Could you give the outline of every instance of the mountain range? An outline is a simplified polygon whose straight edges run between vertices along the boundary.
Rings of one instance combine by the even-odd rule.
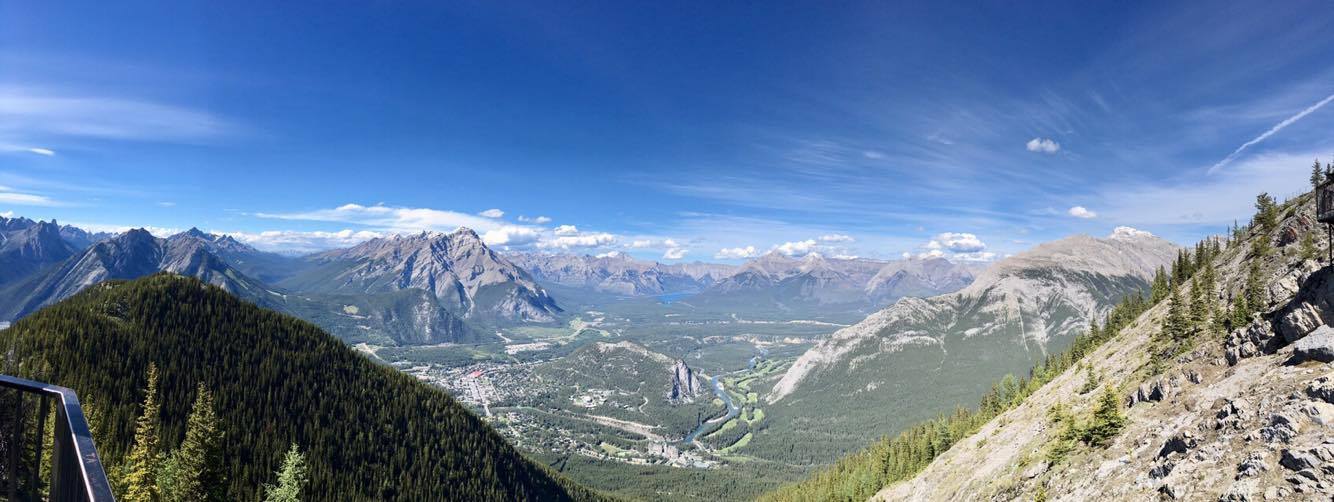
[[[300,258],[260,251],[231,237],[205,233],[195,228],[161,239],[140,228],[112,236],[88,233],[72,227],[17,218],[0,220],[0,262],[5,265],[0,286],[0,319],[13,320],[69,297],[90,286],[111,279],[132,279],[163,271],[194,277],[259,305],[308,319],[347,340],[394,344],[424,344],[485,341],[490,338],[464,321],[470,317],[484,323],[490,317],[550,321],[560,308],[521,270],[486,248],[471,231],[372,240],[354,248]],[[84,249],[77,243],[96,239]]]
[[[886,260],[828,258],[813,252],[797,259],[778,252],[770,252],[738,266],[697,262],[691,263],[667,264],[635,259],[621,253],[611,253],[598,256],[516,252],[505,255],[516,264],[526,269],[540,282],[623,296],[646,296],[687,293],[697,295],[692,302],[743,311],[756,309],[821,311],[869,309],[886,305],[906,296],[931,296],[954,291],[967,286],[986,265],[978,263],[955,262],[942,258]]]
[[[624,253],[616,252],[596,256],[565,254],[551,254],[531,252],[514,252],[506,255],[515,264],[529,271],[537,280],[568,287],[588,289],[599,292],[628,296],[642,296],[701,291],[732,274],[735,267],[728,265],[697,262],[693,263],[667,264],[635,259]]]
[[[1020,374],[1050,353],[1064,348],[1093,321],[1101,319],[1121,298],[1146,291],[1154,272],[1177,256],[1177,246],[1146,232],[1120,227],[1107,238],[1075,236],[1044,244],[991,265],[963,290],[929,298],[907,297],[854,325],[835,332],[802,355],[764,397],[775,416],[801,416],[820,409],[826,427],[836,432],[826,436],[776,430],[774,436],[809,444],[798,445],[816,456],[858,446],[877,436],[897,431],[906,425],[949,410],[950,403],[975,402],[991,383],[1008,374]],[[779,419],[775,424],[793,424]]]

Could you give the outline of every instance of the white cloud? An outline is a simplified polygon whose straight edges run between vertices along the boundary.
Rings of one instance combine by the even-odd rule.
[[[13,218],[15,213],[11,210],[11,211],[0,212],[0,217],[9,218]]]
[[[28,152],[40,155],[47,156],[54,156],[55,152],[51,149],[36,147],[32,147],[27,149]]]
[[[595,255],[596,258],[614,258],[622,256],[622,253],[619,251],[608,251],[610,252],[600,253]]]
[[[641,239],[639,240],[635,240],[630,243],[628,247],[635,248],[644,248],[653,247],[654,241],[647,239]]]
[[[180,228],[137,225],[133,226],[123,225],[106,224],[71,222],[64,222],[89,232],[97,233],[102,232],[114,234],[118,234],[126,232],[133,229],[142,229],[148,231],[151,235],[161,238],[165,238],[182,232],[184,230]]]
[[[788,256],[803,256],[815,250],[817,246],[817,242],[813,239],[801,241],[786,242],[773,248],[773,250]]]
[[[572,235],[565,235],[549,240],[538,242],[538,247],[545,248],[558,248],[562,249],[579,248],[587,248],[603,246],[611,244],[615,242],[615,237],[608,233],[596,233],[592,234]]]
[[[1053,140],[1046,138],[1034,138],[1025,144],[1028,151],[1033,152],[1053,154],[1060,150],[1060,145]]]
[[[306,253],[353,246],[374,238],[385,237],[385,233],[363,230],[356,231],[349,229],[338,231],[307,231],[275,230],[258,232],[210,231],[214,233],[227,235],[261,250],[288,253]]]
[[[669,238],[663,241],[663,245],[667,247],[672,248],[680,247],[680,245],[674,240]]]
[[[961,253],[955,254],[950,257],[951,260],[976,262],[987,261],[993,261],[996,257],[996,253],[992,252],[974,252],[972,253]]]
[[[863,156],[868,159],[877,160],[885,158],[885,154],[881,152],[868,150],[863,152]]]
[[[1255,138],[1241,145],[1226,157],[1215,164],[1208,170],[1208,174],[1213,174],[1223,167],[1235,160],[1244,150],[1267,139],[1285,128],[1319,109],[1334,100],[1334,94],[1331,94],[1315,104],[1280,122]]]
[[[1129,239],[1147,237],[1153,237],[1152,233],[1127,226],[1117,226],[1109,236],[1109,238],[1118,239]]]
[[[831,243],[840,242],[853,242],[855,239],[850,236],[843,234],[827,234],[829,235],[824,235],[817,238],[822,242],[827,242]]]
[[[501,210],[496,208],[492,208],[478,213],[478,215],[483,217],[495,219],[504,217],[505,212]]]
[[[487,231],[482,235],[483,242],[491,246],[519,246],[535,242],[540,238],[541,234],[538,230],[528,227],[516,226],[506,226],[501,228]]]
[[[579,231],[577,227],[573,225],[559,225],[554,231],[555,234],[559,236],[564,236],[575,235],[579,233]]]
[[[175,202],[166,201],[163,201],[156,203],[158,206],[163,207],[172,207],[177,206]]]
[[[918,254],[916,258],[922,259],[939,258],[944,257],[944,252],[939,249],[931,249],[931,250]]]
[[[493,219],[452,211],[423,208],[411,208],[380,205],[368,206],[351,203],[336,208],[294,213],[254,213],[256,217],[274,219],[351,223],[388,231],[403,233],[419,232],[423,230],[452,231],[462,226],[481,232],[502,228],[504,224]]]
[[[1082,206],[1073,206],[1066,212],[1071,216],[1084,219],[1092,219],[1097,217],[1097,213]]]
[[[753,246],[747,246],[745,247],[726,248],[720,249],[718,253],[714,255],[716,259],[744,259],[753,258],[759,256],[758,250]]]
[[[942,249],[946,249],[954,253],[965,253],[981,251],[986,248],[986,244],[984,243],[973,234],[969,233],[965,233],[945,232],[937,235],[928,243],[927,248],[935,250]]]
[[[662,259],[671,260],[679,260],[684,258],[688,252],[688,250],[683,248],[673,248],[666,250]]]
[[[541,225],[542,224],[550,223],[552,219],[546,216],[528,217],[521,214],[517,219],[521,222],[529,222]]]

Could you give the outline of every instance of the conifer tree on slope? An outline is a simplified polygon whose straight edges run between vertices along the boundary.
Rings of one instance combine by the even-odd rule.
[[[300,498],[300,492],[308,480],[305,458],[299,451],[297,444],[293,443],[290,450],[286,454],[278,474],[278,486],[265,485],[265,502],[298,502]]]
[[[179,447],[164,464],[159,479],[159,491],[164,502],[222,500],[225,487],[221,459],[221,442],[222,436],[211,393],[201,384],[197,391],[197,396],[186,426],[186,437]]]
[[[157,367],[150,363],[147,372],[147,384],[142,412],[136,422],[134,441],[132,448],[127,457],[125,473],[125,491],[121,499],[127,502],[151,502],[158,499],[157,475],[163,460],[159,452],[158,430],[160,413],[157,397]]]

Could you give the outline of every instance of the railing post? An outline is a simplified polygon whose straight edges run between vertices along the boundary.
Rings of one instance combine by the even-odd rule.
[[[45,446],[45,423],[47,419],[50,397],[39,395],[37,403],[38,409],[38,421],[36,425],[37,430],[34,460],[30,476],[30,484],[35,493],[40,493],[41,489],[40,481],[40,472],[42,464],[43,451]]]
[[[20,481],[19,464],[22,447],[22,434],[26,419],[22,405],[24,396],[22,391],[15,388],[14,419],[11,424],[11,434],[8,455],[8,500],[17,500],[18,486]]]

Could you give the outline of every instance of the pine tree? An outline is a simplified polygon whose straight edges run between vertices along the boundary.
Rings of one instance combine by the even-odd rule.
[[[1200,274],[1191,279],[1190,314],[1190,332],[1194,333],[1198,333],[1204,330],[1208,324],[1208,319],[1210,314],[1202,278],[1204,274]]]
[[[135,434],[133,446],[127,457],[124,477],[125,489],[122,500],[129,502],[151,502],[158,499],[157,476],[162,460],[159,450],[158,430],[160,419],[160,412],[157,396],[157,367],[150,363],[147,372],[147,382],[142,412],[136,421]]]
[[[221,442],[222,436],[211,393],[200,384],[191,413],[187,420],[185,439],[164,465],[158,490],[165,501],[190,501],[221,500],[224,488],[223,467],[221,459]]]
[[[1182,300],[1178,289],[1173,289],[1169,297],[1169,304],[1167,317],[1164,322],[1163,331],[1164,336],[1169,340],[1180,340],[1185,338],[1189,331],[1189,320],[1186,308],[1182,303]]]
[[[1111,439],[1118,435],[1124,426],[1125,417],[1121,412],[1118,398],[1114,390],[1109,385],[1104,391],[1095,410],[1091,421],[1084,431],[1083,440],[1091,446],[1102,447],[1108,445]]]
[[[286,455],[278,473],[278,486],[265,485],[266,502],[299,502],[301,490],[308,481],[306,464],[304,456],[300,452],[296,443],[294,442]]]
[[[1266,193],[1262,193],[1257,196],[1255,205],[1256,211],[1253,221],[1253,225],[1257,227],[1261,232],[1267,232],[1273,229],[1277,225],[1278,213],[1278,206],[1273,197]]]
[[[1323,169],[1317,158],[1313,165],[1310,177],[1310,181],[1313,188],[1318,187],[1325,179]]]
[[[1166,273],[1163,267],[1159,266],[1155,273],[1151,286],[1151,302],[1156,303],[1166,297],[1170,287]]]
[[[1299,254],[1303,260],[1318,260],[1320,255],[1315,238],[1314,229],[1304,232],[1299,245]]]
[[[1267,306],[1267,296],[1260,260],[1254,258],[1250,263],[1244,285],[1238,317],[1241,324],[1246,323],[1252,313],[1260,312]]]

